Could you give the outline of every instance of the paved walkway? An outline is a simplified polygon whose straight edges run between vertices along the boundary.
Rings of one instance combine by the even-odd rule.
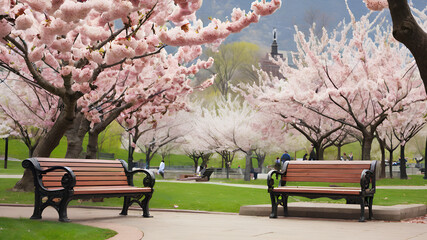
[[[217,213],[200,213],[189,211],[160,210],[152,209],[151,214],[155,218],[142,218],[140,210],[130,210],[128,216],[119,216],[120,209],[94,208],[73,208],[68,209],[68,215],[71,220],[76,223],[112,229],[119,233],[112,240],[146,240],[169,239],[179,240],[220,239],[244,240],[251,239],[277,239],[289,236],[296,240],[303,239],[315,239],[319,240],[326,239],[359,239],[363,236],[369,236],[368,239],[383,240],[402,240],[406,239],[417,240],[427,239],[427,224],[399,222],[371,221],[360,223],[356,220],[313,219],[309,218],[298,218],[294,217],[273,219],[266,217],[242,216],[237,214]],[[33,206],[8,205],[0,204],[0,217],[29,218],[33,210]],[[260,185],[234,184],[215,182],[206,182],[203,184],[216,184],[237,187],[246,187],[266,189],[266,186]],[[43,219],[57,221],[58,216],[54,208],[47,208],[43,214]],[[401,189],[427,189],[427,186],[400,186],[378,187],[376,188]],[[22,175],[0,175],[0,178],[20,178]],[[179,181],[179,183],[195,183],[190,181],[185,182]],[[157,180],[161,182],[166,180]]]
[[[298,218],[286,218],[270,219],[266,217],[241,216],[236,214],[200,213],[165,211],[150,211],[154,218],[142,218],[139,211],[130,210],[128,216],[118,216],[119,210],[84,208],[70,208],[67,213],[74,223],[114,229],[120,233],[111,239],[135,240],[140,239],[147,240],[170,239],[178,240],[219,239],[245,240],[252,239],[280,239],[290,235],[293,240],[306,239],[336,239],[357,240],[363,237],[378,240],[402,240],[406,239],[417,240],[427,239],[427,228],[425,224],[395,222],[369,221],[361,224],[356,220],[341,220]],[[32,207],[14,206],[0,206],[0,217],[27,218],[32,214]],[[47,208],[43,215],[43,219],[57,221],[57,213],[51,208]]]

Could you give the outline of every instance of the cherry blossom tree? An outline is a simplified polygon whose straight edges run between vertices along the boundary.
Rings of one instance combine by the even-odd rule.
[[[298,49],[292,60],[296,67],[289,66],[287,62],[279,61],[282,73],[287,79],[277,79],[262,75],[264,83],[247,89],[246,99],[253,102],[258,107],[264,107],[266,102],[273,104],[287,98],[302,108],[306,108],[318,115],[357,130],[362,136],[362,159],[370,159],[370,151],[376,128],[386,119],[389,114],[415,102],[426,98],[421,79],[415,74],[416,68],[408,51],[402,47],[392,38],[390,29],[381,27],[376,23],[380,21],[380,14],[371,21],[369,14],[356,21],[350,10],[351,22],[347,24],[344,22],[329,36],[325,29],[322,38],[318,39],[312,31],[307,38],[298,29],[295,38]],[[296,107],[292,112],[300,110]],[[269,112],[281,113],[273,110]]]
[[[253,107],[266,114],[274,119],[282,121],[291,128],[297,131],[305,137],[312,144],[316,151],[316,159],[323,160],[323,153],[325,148],[332,143],[329,137],[341,128],[343,124],[338,122],[333,121],[328,118],[314,112],[309,109],[300,106],[300,103],[292,98],[299,93],[293,92],[288,87],[288,82],[280,81],[279,79],[260,70],[259,72],[260,84],[239,84],[234,90],[238,91]],[[329,111],[325,106],[318,106],[317,111],[322,112]]]
[[[185,126],[188,122],[185,113],[181,114],[172,114],[158,119],[151,122],[147,120],[146,124],[142,124],[139,126],[140,132],[145,132],[136,140],[136,145],[140,151],[144,153],[146,157],[146,168],[149,169],[150,167],[150,163],[155,154],[162,148],[184,136],[188,132]]]
[[[407,0],[364,0],[368,8],[375,11],[381,10],[385,8],[389,8],[393,23],[393,34],[394,38],[405,45],[410,50],[416,61],[422,79],[423,79],[425,91],[427,92],[427,35],[426,31],[427,27],[427,17],[426,12],[427,8],[422,11],[415,9],[412,12]],[[421,21],[417,21],[416,18]]]
[[[253,109],[247,102],[243,102],[238,98],[221,98],[216,101],[214,106],[207,107],[202,110],[201,118],[197,121],[200,127],[200,139],[207,143],[211,148],[222,156],[225,161],[227,171],[236,151],[244,153],[246,159],[244,179],[249,182],[252,168],[252,158],[254,153],[258,151],[258,168],[262,168],[265,158],[265,153],[270,151],[272,146],[278,146],[278,142],[285,140],[281,130],[282,123],[265,117],[263,113]]]
[[[37,87],[15,79],[9,79],[5,76],[4,80],[1,81],[0,94],[0,114],[6,118],[2,122],[14,131],[11,132],[25,143],[28,149],[29,157],[33,155],[34,150],[39,143],[42,137],[52,126],[59,114],[61,104],[56,97]]]
[[[393,176],[392,170],[393,158],[393,152],[399,147],[400,143],[396,138],[394,135],[393,130],[393,126],[387,118],[384,123],[381,124],[377,130],[376,137],[379,143],[381,152],[380,177],[384,178],[386,170],[385,169],[385,150],[387,150],[389,154],[389,173],[391,179]]]
[[[189,124],[185,125],[192,129],[188,133],[184,135],[182,140],[180,144],[180,150],[191,159],[193,160],[194,164],[194,172],[196,172],[199,165],[199,159],[203,161],[200,165],[205,166],[215,152],[211,147],[208,142],[202,140],[204,136],[202,130],[203,125],[200,121],[200,107],[198,112],[196,109],[190,113]]]
[[[337,158],[335,159],[339,160],[341,157],[341,147],[347,144],[357,141],[350,133],[350,131],[344,127],[344,128],[341,129],[331,134],[328,138],[330,144],[325,146],[325,148],[330,147],[328,146],[333,146],[337,147]]]
[[[206,26],[194,16],[202,4],[202,0],[126,1],[102,0],[80,1],[70,0],[46,1],[1,1],[0,8],[0,68],[23,81],[34,84],[60,99],[63,105],[61,112],[51,129],[45,134],[34,151],[35,156],[49,156],[76,117],[76,109],[80,109],[91,123],[94,136],[104,129],[105,125],[97,123],[112,121],[125,109],[146,104],[151,101],[156,103],[163,98],[172,99],[179,94],[188,94],[191,90],[185,77],[211,65],[212,61],[200,61],[187,68],[182,64],[190,62],[201,54],[201,44],[208,44],[216,48],[231,33],[238,32],[252,23],[257,22],[260,16],[271,14],[282,5],[280,0],[253,2],[251,7],[252,11],[246,12],[235,8],[230,21],[223,22],[215,18]],[[164,49],[165,45],[174,46],[182,46],[175,55],[168,55]],[[122,26],[115,24],[121,19]]]
[[[393,133],[396,138],[400,143],[400,179],[407,179],[406,169],[405,152],[405,146],[407,142],[423,129],[427,122],[426,115],[427,101],[422,102],[414,103],[404,111],[397,113],[393,114],[389,117],[389,121],[393,123]]]

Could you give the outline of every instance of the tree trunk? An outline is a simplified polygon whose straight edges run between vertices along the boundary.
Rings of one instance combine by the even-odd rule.
[[[389,163],[389,170],[390,178],[393,178],[392,168],[393,160],[393,150],[389,150],[389,154],[390,158]]]
[[[362,142],[362,160],[371,160],[371,156],[370,156],[372,145],[372,144],[374,137],[375,136],[371,135],[364,134]]]
[[[4,169],[7,169],[8,153],[8,142],[9,138],[6,138],[5,141],[5,149],[4,164]]]
[[[199,158],[198,157],[193,159],[194,163],[194,172],[196,173],[197,172],[198,162]]]
[[[228,160],[226,163],[226,178],[229,179],[229,170],[230,168]]]
[[[105,130],[107,126],[113,122],[120,114],[122,111],[132,106],[132,103],[128,103],[126,104],[116,108],[105,117],[105,115],[101,122],[94,124],[93,128],[89,131],[89,142],[88,142],[86,158],[95,159],[97,155],[98,151],[98,137],[101,132]]]
[[[380,178],[385,178],[386,173],[385,164],[385,150],[384,146],[382,146],[380,147],[381,153],[381,162],[380,169],[381,167],[380,172]]]
[[[425,149],[424,156],[424,178],[422,178],[427,180],[427,135],[426,137]]]
[[[64,135],[66,131],[73,122],[75,114],[74,112],[75,104],[72,107],[72,113],[66,113],[66,109],[61,112],[58,118],[55,123],[51,129],[40,141],[33,153],[33,157],[49,157],[51,153],[56,147],[59,143],[61,139]],[[34,191],[34,181],[32,173],[28,168],[24,172],[23,177],[17,182],[12,190],[15,191],[20,191],[29,192]]]
[[[266,155],[264,154],[260,155],[258,155],[257,158],[258,163],[258,167],[262,173],[263,167],[265,160]],[[295,158],[296,160],[296,157]]]
[[[251,180],[250,178],[251,166],[252,150],[249,150],[246,154],[246,162],[244,178],[245,181],[249,181]]]
[[[99,133],[100,132],[91,130],[90,132],[89,130],[89,136],[87,148],[86,157],[84,158],[89,159],[95,159],[97,158],[98,148],[98,139]]]
[[[133,146],[132,148],[131,138],[129,134],[129,140],[128,157],[128,169],[130,172],[133,168],[134,163],[133,162],[133,156],[135,148]]]
[[[400,148],[400,179],[408,179],[407,172],[406,174],[406,169],[405,152],[405,145],[401,145]]]
[[[145,168],[147,169],[151,168],[150,167],[151,156],[152,152],[150,147],[146,152],[146,164]]]
[[[404,44],[411,52],[414,57],[423,80],[426,93],[427,93],[427,34],[418,24],[415,20],[412,14],[408,4],[407,0],[388,0],[388,2],[393,24],[393,34],[394,38]]]
[[[324,150],[323,146],[318,146],[320,147],[316,148],[317,154],[317,160],[324,160]]]
[[[65,157],[66,158],[80,158],[80,154],[82,153],[83,149],[83,141],[86,134],[89,131],[90,127],[90,122],[85,118],[83,114],[79,112],[76,116],[76,118],[71,128],[66,131],[65,135],[67,138],[67,151]]]
[[[340,160],[341,158],[341,145],[338,145],[337,148],[337,153],[338,151],[337,156],[337,160]]]
[[[381,156],[380,175],[379,178],[385,178],[385,148],[384,143],[377,135],[377,139],[378,141],[380,146]]]

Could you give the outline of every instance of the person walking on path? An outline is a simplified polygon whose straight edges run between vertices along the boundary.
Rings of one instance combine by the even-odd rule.
[[[275,162],[274,167],[276,170],[280,170],[281,168],[281,164],[280,159],[281,158],[277,157]]]
[[[289,152],[285,150],[285,152],[281,157],[281,161],[283,165],[286,161],[290,161],[291,160],[291,156],[287,153]]]
[[[308,154],[306,152],[303,157],[303,160],[307,160]]]
[[[163,179],[164,177],[164,173],[165,165],[164,160],[162,160],[159,166],[158,172],[162,177]]]

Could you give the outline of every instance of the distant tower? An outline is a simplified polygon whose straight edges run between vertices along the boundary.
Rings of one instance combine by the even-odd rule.
[[[277,31],[275,27],[273,30],[273,41],[271,45],[271,50],[270,54],[267,53],[265,57],[261,59],[261,69],[267,72],[269,72],[273,74],[273,76],[282,77],[283,77],[279,72],[279,66],[275,64],[269,59],[270,57],[276,59],[276,60],[280,58],[283,59],[283,54],[282,54],[278,52],[277,35]]]

